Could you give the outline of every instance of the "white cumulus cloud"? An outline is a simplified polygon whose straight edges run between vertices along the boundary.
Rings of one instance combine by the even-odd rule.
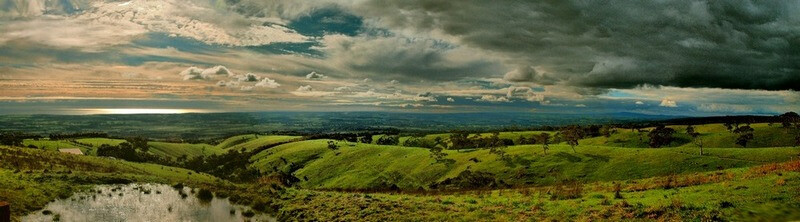
[[[275,80],[264,77],[261,81],[254,85],[257,87],[274,88],[276,88],[280,86],[280,84],[275,81]]]
[[[491,102],[510,102],[510,101],[507,97],[503,96],[488,95],[484,95],[480,98],[476,100],[478,101]]]
[[[677,107],[677,102],[673,100],[667,99],[666,98],[662,100],[659,106],[666,107]]]
[[[318,73],[317,73],[313,71],[312,72],[306,75],[306,79],[313,80],[320,80],[325,78],[328,77],[322,74]]]

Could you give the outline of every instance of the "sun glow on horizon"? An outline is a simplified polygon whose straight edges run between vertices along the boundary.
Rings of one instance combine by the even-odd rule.
[[[172,114],[195,113],[205,113],[210,112],[209,110],[197,109],[173,109],[151,108],[98,108],[94,109],[80,109],[76,110],[84,114],[88,115],[97,114]]]

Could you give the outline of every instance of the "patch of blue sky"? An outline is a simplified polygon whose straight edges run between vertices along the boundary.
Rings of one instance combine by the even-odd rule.
[[[483,89],[503,89],[512,86],[511,84],[503,83],[498,83],[484,80],[480,79],[470,78],[466,78],[468,79],[464,79],[455,81],[457,84],[471,86],[477,86]],[[544,90],[543,88],[542,91]]]
[[[636,97],[635,95],[628,93],[615,89],[611,89],[605,94],[604,95],[605,97],[619,99],[635,99]]]
[[[148,62],[164,62],[185,63],[189,63],[197,65],[212,66],[216,64],[207,63],[207,62],[191,60],[172,57],[161,56],[147,55],[141,56],[143,55],[121,55],[118,60],[125,65],[136,66],[142,65]]]
[[[354,36],[362,32],[363,28],[363,19],[336,7],[328,7],[315,10],[304,16],[301,16],[289,22],[287,26],[288,27],[303,35],[310,36],[314,36],[318,37],[323,35],[338,34]]]

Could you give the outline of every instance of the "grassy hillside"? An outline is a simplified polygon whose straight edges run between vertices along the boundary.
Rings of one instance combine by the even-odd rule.
[[[529,138],[534,135],[538,135],[542,133],[548,133],[552,135],[556,132],[548,131],[512,131],[510,132],[500,132],[499,137],[501,139],[510,139],[514,141],[518,140],[520,136],[525,136],[523,137]],[[449,139],[451,133],[439,133],[435,134],[429,134],[421,136],[421,139],[426,141],[431,142],[435,141],[435,138],[439,137],[445,140]],[[401,136],[399,139],[399,144],[404,144],[402,143],[413,136]],[[379,139],[383,134],[378,135],[373,135],[373,143]],[[484,136],[482,137],[487,137],[491,135],[491,133],[480,133],[479,135]],[[469,137],[475,136],[477,134],[470,134]]]
[[[352,221],[357,220],[378,221],[620,221],[788,221],[800,219],[800,212],[796,209],[800,201],[800,194],[796,190],[800,185],[800,162],[795,162],[675,176],[573,185],[494,190],[483,190],[459,192],[453,194],[431,193],[374,193],[370,194],[297,190],[281,211],[280,218],[285,219],[300,217],[321,221]],[[619,184],[619,197],[615,193],[615,186]]]
[[[73,143],[69,141],[62,140],[58,140],[54,141],[43,139],[38,140],[30,139],[26,139],[22,141],[24,146],[28,146],[32,145],[38,148],[48,150],[57,150],[63,148],[79,148],[85,152],[85,149],[90,147]]]
[[[327,140],[311,140],[281,145],[254,155],[252,166],[265,172],[276,170],[295,172],[296,177],[303,179],[300,185],[307,188],[333,188],[360,189],[379,188],[388,184],[394,184],[401,188],[413,189],[427,186],[433,183],[457,176],[464,170],[487,172],[512,185],[534,184],[539,185],[551,184],[562,179],[572,178],[588,181],[605,181],[631,179],[750,166],[770,162],[779,162],[789,160],[800,152],[799,148],[771,148],[749,149],[728,148],[708,149],[706,156],[699,156],[694,148],[664,148],[660,149],[644,148],[640,149],[597,146],[577,146],[577,153],[573,153],[568,145],[553,145],[545,156],[540,145],[510,146],[506,150],[512,161],[502,161],[486,150],[480,150],[467,152],[447,151],[448,157],[456,161],[453,165],[435,164],[427,149],[407,147],[373,145],[369,144],[343,145],[336,151],[327,148]]]
[[[794,143],[794,136],[797,129],[784,128],[777,124],[770,125],[761,123],[750,125],[754,130],[754,139],[748,143],[747,148],[776,147],[792,146]],[[633,147],[644,148],[649,147],[648,143],[649,139],[646,131],[641,133],[634,130],[626,129],[617,129],[617,133],[613,134],[609,137],[599,137],[587,138],[580,141],[580,144],[589,145],[598,145],[620,147]],[[705,147],[718,148],[725,148],[742,147],[735,143],[738,136],[735,133],[729,132],[722,124],[694,125],[696,132],[700,133],[699,138]],[[674,137],[677,139],[668,147],[697,147],[686,133],[686,126],[668,126],[676,130]]]
[[[149,148],[148,152],[161,156],[169,157],[173,159],[177,159],[183,155],[185,155],[190,158],[200,156],[225,153],[225,151],[214,146],[206,144],[199,144],[177,143],[155,142],[148,142]]]
[[[0,147],[0,199],[13,203],[12,213],[15,217],[34,210],[38,209],[54,199],[68,197],[74,192],[88,188],[93,184],[108,184],[138,182],[147,182],[173,184],[178,182],[190,184],[210,186],[223,186],[227,183],[212,176],[183,169],[152,164],[134,163],[106,158],[64,154],[58,152],[21,148]]]
[[[299,136],[268,135],[268,136],[249,134],[229,138],[217,145],[181,143],[155,142],[149,142],[149,153],[164,157],[170,158],[174,160],[184,155],[190,158],[198,156],[217,154],[221,154],[233,149],[243,149],[250,150],[265,146],[284,142],[300,138]],[[33,145],[41,149],[50,150],[57,150],[60,148],[78,148],[88,155],[96,155],[96,148],[104,144],[117,145],[126,141],[122,139],[98,138],[81,138],[73,141],[67,140],[53,140],[41,139],[39,140],[27,139],[23,141],[23,146]]]
[[[250,134],[246,135],[235,136],[225,140],[215,147],[224,150],[234,149],[238,150],[243,148],[248,151],[264,146],[276,144],[285,142],[301,138],[300,136],[269,135],[261,135]]]

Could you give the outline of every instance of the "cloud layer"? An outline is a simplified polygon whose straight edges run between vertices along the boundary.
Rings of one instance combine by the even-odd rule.
[[[411,0],[399,2],[368,0],[349,1],[337,0],[306,1],[218,0],[111,1],[99,0],[0,0],[0,87],[0,92],[6,99],[88,97],[104,94],[122,97],[178,98],[188,100],[218,100],[241,107],[280,103],[281,107],[303,109],[310,106],[359,110],[473,111],[628,112],[681,115],[743,113],[770,114],[800,109],[800,15],[800,3],[793,1],[578,1],[482,1]]]
[[[412,33],[439,33],[446,38],[451,38],[470,46],[504,54],[511,63],[523,67],[536,66],[554,78],[555,82],[586,87],[615,88],[629,88],[644,84],[686,87],[711,87],[741,89],[800,90],[800,69],[797,65],[800,47],[797,37],[800,32],[799,19],[796,13],[800,6],[796,1],[611,1],[563,1],[465,2],[417,0],[398,2],[371,1],[358,7],[362,13],[372,16],[382,25]],[[508,80],[554,84],[553,80],[532,78],[536,73],[526,68],[506,74]]]

